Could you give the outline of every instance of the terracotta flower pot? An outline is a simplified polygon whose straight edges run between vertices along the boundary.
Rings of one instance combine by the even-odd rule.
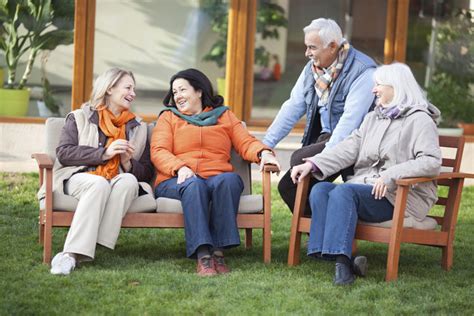
[[[458,123],[458,127],[463,129],[463,135],[474,135],[474,123]]]

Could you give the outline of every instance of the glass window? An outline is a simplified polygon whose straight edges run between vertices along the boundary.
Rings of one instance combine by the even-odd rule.
[[[387,1],[369,0],[340,0],[334,1],[312,0],[297,0],[293,1],[275,0],[270,2],[279,6],[288,20],[287,27],[277,27],[279,37],[264,39],[258,28],[258,21],[257,19],[256,50],[256,56],[263,53],[258,51],[267,50],[269,58],[267,63],[262,63],[257,57],[254,67],[255,75],[253,105],[250,118],[273,120],[283,102],[288,99],[292,88],[306,63],[303,28],[314,19],[321,17],[333,18],[341,27],[345,36],[354,47],[364,52],[379,62],[383,62],[383,49],[385,33]],[[259,1],[258,11],[262,11],[262,5],[270,1]]]
[[[440,109],[442,117],[441,127],[456,127],[458,122],[474,122],[474,38],[473,1],[451,0],[426,1],[421,0],[411,0],[410,5],[406,61],[413,71],[420,85],[427,90],[430,101]]]
[[[222,28],[227,28],[227,21],[228,1],[201,1],[193,0],[171,1],[147,1],[104,0],[97,1],[94,64],[94,77],[111,67],[119,67],[130,70],[135,74],[137,90],[137,96],[134,102],[134,111],[141,114],[149,114],[156,115],[163,107],[163,99],[168,90],[170,77],[178,71],[188,68],[197,68],[203,71],[216,86],[217,78],[224,76],[225,58],[223,54],[218,54],[219,45],[215,46],[216,42],[225,41],[226,32],[222,34]],[[211,53],[217,56],[212,57],[204,58]]]

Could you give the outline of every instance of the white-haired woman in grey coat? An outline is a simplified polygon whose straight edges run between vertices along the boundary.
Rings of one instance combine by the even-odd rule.
[[[349,137],[334,147],[329,148],[322,153],[306,159],[305,163],[294,167],[291,176],[295,183],[310,173],[318,179],[323,179],[347,167],[354,165],[354,174],[345,184],[336,184],[325,182],[318,183],[311,190],[309,201],[312,211],[312,217],[308,247],[308,256],[336,259],[334,283],[338,285],[352,284],[355,279],[354,274],[361,275],[365,274],[367,263],[365,257],[355,261],[351,256],[352,244],[358,219],[368,222],[382,222],[392,219],[397,179],[408,177],[429,177],[439,175],[441,158],[436,121],[439,116],[439,110],[428,102],[408,66],[400,63],[379,66],[374,74],[375,85],[373,91],[377,98],[377,105],[374,111],[366,116],[359,129],[354,131]],[[423,221],[437,199],[437,184],[433,181],[417,185],[409,192],[407,204],[406,215],[417,221]]]

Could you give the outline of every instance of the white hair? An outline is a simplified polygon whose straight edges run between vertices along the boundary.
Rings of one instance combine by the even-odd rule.
[[[343,42],[343,37],[341,29],[337,23],[331,19],[320,18],[313,20],[310,24],[303,28],[305,35],[311,32],[318,32],[318,35],[322,42],[325,48],[332,42],[335,42],[338,46]]]
[[[413,105],[420,105],[425,108],[427,108],[429,104],[425,96],[425,94],[417,82],[413,74],[408,66],[402,63],[391,63],[393,64],[379,66],[375,71],[373,76],[376,84],[387,85],[392,87],[394,91],[394,96],[392,101],[387,106],[392,106],[396,105],[401,109]]]
[[[131,77],[135,84],[135,79],[133,73],[129,71],[118,68],[111,68],[106,71],[96,78],[94,83],[93,88],[90,99],[88,103],[92,108],[97,109],[99,106],[108,105],[107,102],[108,96],[107,91],[115,86],[123,77],[127,75]]]

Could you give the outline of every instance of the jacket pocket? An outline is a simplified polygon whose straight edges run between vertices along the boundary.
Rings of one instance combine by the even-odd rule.
[[[344,112],[344,108],[346,97],[346,95],[340,93],[336,95],[335,96],[331,105],[331,112],[334,114],[341,114]]]

